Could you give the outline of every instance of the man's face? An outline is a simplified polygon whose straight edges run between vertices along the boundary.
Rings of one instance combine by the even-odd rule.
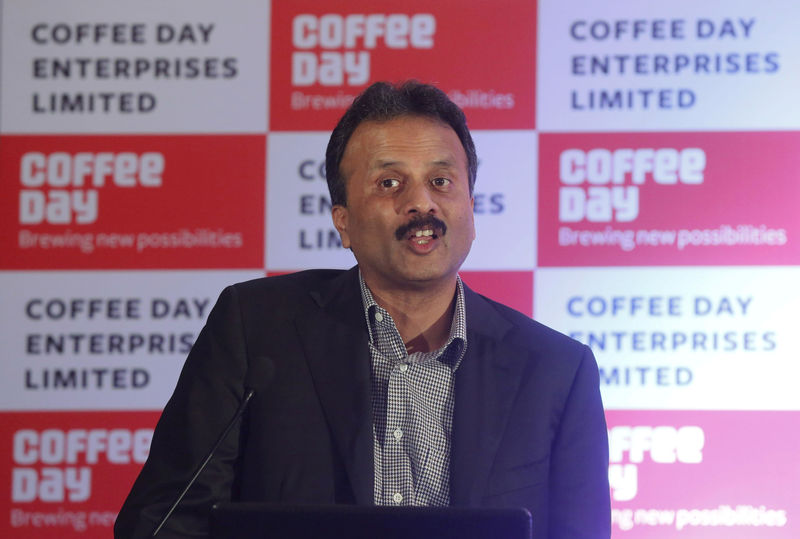
[[[469,191],[466,154],[455,132],[446,124],[419,116],[405,116],[382,122],[365,122],[359,125],[348,141],[340,166],[341,173],[346,182],[347,206],[334,206],[332,216],[344,247],[352,249],[365,279],[372,286],[381,289],[421,289],[453,280],[470,249],[475,233],[472,208],[474,203]]]

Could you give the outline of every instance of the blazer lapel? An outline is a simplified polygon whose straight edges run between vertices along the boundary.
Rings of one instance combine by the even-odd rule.
[[[344,463],[357,505],[369,505],[373,504],[374,474],[370,368],[367,334],[356,267],[326,284],[324,288],[310,292],[319,309],[297,319],[296,324],[302,340],[309,369],[335,442]]]
[[[451,459],[451,504],[458,506],[478,506],[485,490],[489,474],[511,410],[525,363],[525,358],[518,349],[508,344],[503,337],[514,327],[500,316],[486,300],[465,287],[465,296],[468,332],[466,353],[456,373],[452,452]]]

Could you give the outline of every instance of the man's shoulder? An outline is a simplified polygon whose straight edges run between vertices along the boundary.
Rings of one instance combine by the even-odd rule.
[[[282,319],[295,313],[313,308],[321,303],[321,298],[326,297],[331,291],[346,290],[350,287],[357,287],[356,277],[348,278],[349,270],[327,269],[315,269],[269,276],[236,283],[226,288],[220,296],[219,305],[237,305],[242,313],[257,313],[259,317]]]
[[[247,294],[286,294],[307,293],[312,290],[322,287],[327,283],[331,283],[345,274],[349,270],[331,269],[312,269],[297,272],[271,275],[238,283],[232,286],[240,293]]]
[[[357,290],[357,276],[347,275],[353,271],[330,269],[316,269],[278,275],[273,275],[232,284],[222,291],[210,316],[216,320],[239,319],[247,327],[264,327],[314,312],[322,305],[323,299],[336,292],[347,294],[350,288]]]

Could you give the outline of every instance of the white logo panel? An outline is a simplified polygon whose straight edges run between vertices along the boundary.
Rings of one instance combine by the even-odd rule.
[[[479,161],[478,173],[474,191],[476,238],[471,251],[463,266],[464,270],[530,270],[536,265],[537,181],[537,134],[533,131],[472,131]]]
[[[0,338],[4,344],[5,357],[0,364],[0,410],[52,410],[161,409],[173,391],[180,370],[189,351],[222,289],[229,284],[263,276],[259,271],[159,271],[141,272],[3,272],[0,276]]]
[[[268,160],[266,243],[266,266],[271,271],[325,267],[347,268],[356,263],[350,251],[341,248],[340,239],[332,223],[330,213],[330,198],[325,177],[324,156],[329,137],[328,133],[271,133],[268,138]],[[501,269],[506,270],[532,269],[535,264],[537,139],[535,132],[517,131],[474,131],[473,135],[479,156],[478,178],[475,189],[475,220],[477,238],[463,267],[467,270]]]
[[[796,331],[796,307],[800,299],[800,269],[789,267],[733,268],[684,268],[671,269],[651,268],[538,269],[534,285],[534,314],[537,319],[591,346],[599,362],[604,403],[608,409],[702,409],[800,410],[800,399],[794,387],[800,371],[795,352]]]
[[[800,110],[796,105],[796,89],[800,81],[800,35],[796,30],[796,21],[800,19],[800,4],[792,0],[727,2],[723,0],[704,2],[680,0],[659,4],[631,1],[609,3],[580,0],[571,2],[568,10],[557,0],[539,1],[537,79],[537,122],[541,131],[652,131],[656,127],[661,130],[743,130],[796,129],[800,124]]]
[[[269,7],[264,1],[252,0],[237,1],[235,10],[215,1],[176,0],[167,4],[153,0],[130,3],[85,0],[66,2],[54,0],[30,0],[2,3],[2,131],[6,133],[38,133],[237,132],[264,132],[267,125],[267,64],[264,59],[268,49]]]
[[[330,198],[325,177],[324,157],[329,137],[329,133],[270,133],[268,137],[267,176],[266,261],[267,271],[295,270],[315,268],[348,268],[356,263],[350,251],[342,248],[339,235],[332,223]]]

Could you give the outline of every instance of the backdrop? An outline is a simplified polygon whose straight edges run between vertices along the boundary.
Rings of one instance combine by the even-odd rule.
[[[592,346],[598,359],[609,428],[614,537],[786,538],[800,536],[800,402],[796,310],[800,300],[800,105],[800,2],[752,1],[426,0],[196,1],[4,0],[1,7],[0,205],[0,535],[7,537],[106,537],[134,477],[146,457],[153,426],[218,292],[230,282],[312,267],[348,267],[355,262],[332,228],[322,162],[328,133],[355,94],[372,81],[414,78],[440,85],[467,113],[480,159],[475,201],[478,237],[461,275],[470,286]]]

